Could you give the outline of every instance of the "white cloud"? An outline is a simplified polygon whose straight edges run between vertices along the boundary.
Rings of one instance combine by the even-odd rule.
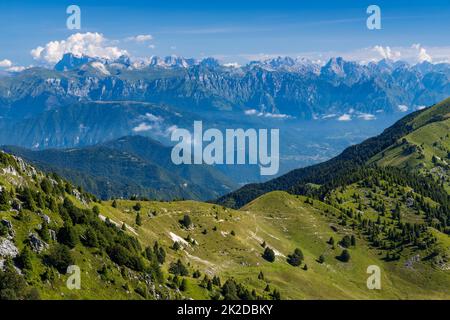
[[[127,38],[126,40],[131,41],[137,42],[140,43],[147,42],[153,40],[153,36],[148,34],[146,35],[139,35]]]
[[[249,109],[251,110],[246,110],[245,113],[247,115],[254,115],[258,113],[259,112],[255,109]]]
[[[322,119],[326,119],[333,118],[337,116],[336,114],[330,114],[322,116]]]
[[[365,113],[358,115],[358,118],[368,121],[374,120],[376,119],[375,115],[366,113]]]
[[[87,55],[85,56],[95,57],[112,60],[124,55],[129,56],[128,52],[117,47],[109,45],[109,41],[102,35],[104,34],[87,32],[88,33],[77,33],[70,36],[65,40],[57,41],[52,41],[46,44],[44,47],[40,46],[32,50],[31,53],[34,59],[53,64],[59,62],[65,53],[71,53],[77,56]]]
[[[398,105],[398,110],[401,112],[407,112],[409,109],[409,107],[405,105]]]
[[[382,59],[387,59],[396,60],[400,58],[401,56],[401,52],[399,51],[394,51],[388,46],[385,47],[377,45],[375,46],[371,49],[380,55]]]
[[[233,63],[225,63],[224,66],[227,67],[235,68],[239,68],[242,66],[240,65],[236,62],[231,62]]]
[[[284,119],[291,118],[293,117],[286,114],[277,114],[273,113],[259,112],[255,109],[244,110],[245,115],[252,116],[264,117],[269,118],[273,118]]]
[[[162,122],[164,119],[162,117],[154,115],[155,114],[150,113],[146,113],[143,117],[148,120],[152,122]]]
[[[20,66],[13,66],[7,69],[6,70],[6,71],[13,72],[20,72],[26,69],[26,67]]]
[[[142,123],[132,129],[135,132],[141,132],[148,131],[152,129],[152,126],[146,123]]]
[[[257,61],[275,58],[279,56],[302,57],[318,63],[323,64],[333,57],[341,57],[347,60],[359,62],[365,64],[372,62],[376,62],[382,59],[389,59],[395,61],[402,60],[413,64],[425,61],[436,63],[445,62],[450,63],[450,46],[438,46],[432,47],[419,44],[415,44],[408,46],[387,46],[379,44],[374,46],[362,48],[358,48],[341,51],[321,51],[299,52],[256,53],[243,53],[236,55],[216,55],[215,57],[225,61],[230,62],[237,60],[240,62]]]
[[[156,47],[154,44],[150,44],[149,46],[148,44],[148,48],[153,49],[157,48]]]
[[[351,115],[347,114],[345,114],[341,115],[338,119],[338,121],[351,121],[352,119]]]
[[[10,60],[6,59],[2,60],[0,60],[0,68],[8,68],[12,66],[12,62]]]
[[[425,48],[424,48],[419,44],[414,44],[413,43],[412,48],[418,51],[417,56],[417,58],[418,62],[422,62],[426,61],[428,62],[432,62],[432,58],[427,52]]]
[[[280,114],[268,113],[264,113],[261,115],[267,118],[276,118],[285,119],[290,118],[292,117],[286,114]]]

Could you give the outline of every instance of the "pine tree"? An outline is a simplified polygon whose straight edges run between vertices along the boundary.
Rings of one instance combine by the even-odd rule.
[[[266,247],[263,254],[263,258],[266,260],[270,262],[274,262],[275,260],[275,254],[273,250],[268,247]]]
[[[343,250],[340,256],[339,255],[339,260],[341,260],[343,262],[349,262],[350,258],[350,254],[349,254],[348,250]]]
[[[356,239],[354,235],[352,235],[351,238],[351,246],[356,246]]]
[[[185,291],[187,290],[188,284],[187,280],[184,277],[179,287],[180,291],[184,292]]]
[[[137,212],[136,219],[135,223],[137,224],[135,225],[141,226],[142,224],[142,220],[139,212]]]
[[[264,280],[264,275],[262,271],[261,270],[258,276],[259,281],[260,280]]]
[[[320,255],[318,261],[319,263],[323,264],[325,262],[325,258],[324,255]]]

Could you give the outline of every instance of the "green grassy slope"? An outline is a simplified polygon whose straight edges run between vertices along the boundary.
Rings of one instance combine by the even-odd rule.
[[[436,269],[431,261],[419,261],[410,268],[405,266],[406,261],[417,253],[412,249],[404,251],[398,261],[385,261],[380,249],[371,247],[362,231],[340,223],[341,210],[316,200],[311,204],[305,202],[307,198],[282,192],[273,192],[260,197],[238,211],[214,205],[194,202],[141,202],[143,221],[142,227],[135,224],[136,213],[133,209],[135,202],[119,200],[115,209],[104,202],[101,210],[103,214],[120,223],[124,222],[133,227],[141,242],[149,245],[156,240],[169,247],[177,240],[193,239],[196,244],[184,244],[182,250],[168,250],[168,260],[182,259],[193,270],[199,269],[203,273],[220,276],[222,280],[231,276],[263,296],[267,285],[280,291],[283,299],[410,299],[450,298],[450,273]],[[346,264],[335,258],[343,251],[337,243],[343,236],[352,234],[357,237],[357,245],[349,249],[352,260]],[[367,275],[366,270],[369,265],[378,265],[382,271],[382,290],[368,290],[366,286]],[[299,247],[306,258],[300,268],[287,264],[286,257]],[[199,281],[190,277],[193,298],[208,298],[210,294],[198,286]],[[263,242],[276,252],[276,260],[272,263],[262,259]],[[194,223],[190,229],[183,228],[179,222],[187,213]],[[331,236],[337,241],[334,246],[327,243]],[[259,271],[264,274],[265,280],[258,279]],[[323,254],[325,263],[319,263],[318,259]],[[446,235],[434,231],[445,239]],[[302,269],[306,263],[307,270]]]
[[[0,299],[26,299],[39,297],[43,299],[132,299],[155,298],[155,294],[151,293],[147,275],[158,268],[142,257],[140,245],[132,237],[110,224],[103,222],[92,208],[95,202],[95,197],[78,190],[70,184],[53,175],[50,176],[36,170],[21,160],[0,152],[0,248],[0,266]],[[70,275],[66,273],[68,265],[77,265],[81,271],[81,290],[69,290],[66,283]],[[159,297],[167,297],[173,291],[169,288],[162,287],[158,291]],[[34,248],[31,233],[43,247],[39,250]],[[122,259],[113,251],[119,244],[122,248]],[[150,283],[157,285],[159,279],[153,278]],[[64,228],[71,233],[63,233]],[[51,231],[56,232],[53,239]],[[131,260],[136,262],[133,266]]]

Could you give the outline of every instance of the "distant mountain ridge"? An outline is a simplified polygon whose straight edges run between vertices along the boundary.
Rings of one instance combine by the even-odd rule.
[[[0,78],[0,116],[13,121],[21,120],[23,116],[29,116],[67,104],[82,101],[96,101],[129,100],[172,105],[184,110],[199,112],[207,110],[224,110],[240,112],[251,109],[265,112],[285,114],[301,119],[313,119],[335,113],[342,114],[353,110],[358,112],[375,114],[379,112],[402,112],[443,100],[450,94],[450,65],[424,62],[414,66],[400,61],[383,60],[364,65],[337,57],[331,59],[324,65],[304,59],[284,57],[252,62],[244,66],[221,65],[216,59],[208,58],[200,61],[173,56],[164,58],[154,57],[145,60],[132,62],[128,57],[122,57],[114,62],[66,54],[53,70],[41,68],[31,68],[10,77]],[[32,109],[24,114],[23,108]]]
[[[59,149],[49,149],[41,151],[33,151],[19,147],[9,146],[1,147],[4,151],[21,157],[33,163],[39,168],[48,172],[55,172],[99,197],[105,199],[116,197],[129,198],[133,196],[167,200],[176,199],[184,199],[209,200],[234,189],[236,185],[227,178],[223,173],[211,166],[202,166],[174,165],[170,159],[171,149],[149,138],[140,136],[129,136],[101,144],[83,148]]]

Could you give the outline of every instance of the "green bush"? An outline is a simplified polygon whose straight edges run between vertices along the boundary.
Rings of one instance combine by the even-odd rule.
[[[298,247],[294,252],[293,254],[288,255],[287,262],[293,266],[300,266],[304,258],[304,256],[302,252]]]
[[[69,266],[74,264],[74,260],[72,256],[69,248],[65,245],[61,244],[57,244],[51,248],[47,255],[45,260],[47,264],[54,267],[61,273],[66,273],[68,266]]]
[[[275,254],[273,250],[268,247],[266,247],[262,256],[264,259],[270,262],[274,262],[275,260]]]

